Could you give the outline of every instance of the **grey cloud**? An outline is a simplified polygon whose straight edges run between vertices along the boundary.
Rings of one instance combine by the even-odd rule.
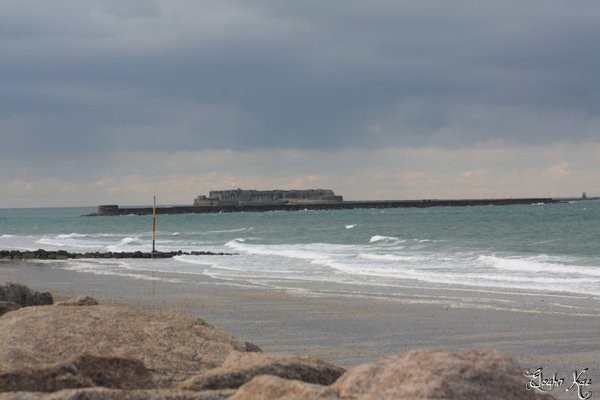
[[[152,1],[120,2],[63,0],[50,3],[15,1],[5,3],[0,32],[0,126],[1,154],[14,154],[16,149],[38,153],[42,151],[99,153],[121,148],[137,150],[276,147],[317,148],[407,146],[437,146],[459,147],[475,142],[502,140],[519,143],[597,138],[600,87],[597,75],[600,65],[595,38],[600,36],[600,6],[596,2],[524,1],[441,2],[433,1],[300,1]]]

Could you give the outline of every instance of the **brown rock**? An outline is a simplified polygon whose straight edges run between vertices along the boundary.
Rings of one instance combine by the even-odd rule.
[[[100,386],[108,388],[123,389],[150,389],[156,387],[151,374],[140,360],[133,359],[129,359],[117,357],[102,357],[90,355],[81,355],[69,361],[84,375],[94,382],[94,386]]]
[[[345,399],[431,399],[448,398],[452,399],[505,400],[535,399],[535,393],[526,390],[524,378],[521,370],[512,359],[494,350],[470,350],[454,353],[438,350],[425,349],[409,351],[403,354],[385,357],[374,362],[361,365],[347,371],[332,387],[338,391],[339,396]]]
[[[98,301],[91,297],[87,296],[78,296],[67,300],[56,303],[56,305],[61,306],[90,306],[99,305]]]
[[[73,388],[81,388],[99,386],[110,388],[129,389],[147,389],[155,387],[151,374],[140,361],[113,357],[102,357],[86,355],[73,358],[69,362],[31,368],[26,368],[8,372],[0,373],[0,392],[14,391],[49,392]]]
[[[344,369],[320,360],[306,357],[298,357],[281,354],[252,353],[232,352],[225,360],[221,367],[213,369],[184,381],[179,385],[179,389],[190,390],[201,390],[216,389],[237,388],[259,375],[273,375],[288,379],[300,380],[305,382],[326,385],[331,384],[344,373]]]
[[[12,302],[4,301],[0,301],[0,316],[8,312],[16,310],[22,307],[22,306],[16,303]]]
[[[201,319],[180,313],[151,311],[130,307],[120,307],[100,305],[92,307],[27,307],[5,314],[0,320],[0,373],[17,369],[34,368],[42,364],[56,364],[82,354],[104,357],[117,357],[140,360],[151,372],[158,387],[170,387],[193,375],[220,366],[232,350],[243,351],[253,347],[221,329],[208,324]]]
[[[273,400],[277,399],[286,400],[339,400],[339,398],[334,390],[327,386],[317,385],[295,380],[288,380],[275,376],[263,375],[254,378],[249,382],[240,387],[236,393],[228,399],[233,400]]]

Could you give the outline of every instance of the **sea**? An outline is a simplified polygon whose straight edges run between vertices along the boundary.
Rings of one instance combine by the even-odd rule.
[[[81,274],[108,275],[124,280],[164,281],[173,284],[221,285],[234,288],[279,291],[301,296],[332,296],[436,304],[447,306],[543,313],[574,314],[600,317],[600,200],[586,200],[551,204],[380,209],[283,211],[169,215],[157,216],[156,249],[160,251],[208,251],[230,255],[183,255],[168,259],[83,259],[60,261],[38,261],[40,266]],[[152,247],[152,216],[84,216],[94,212],[95,208],[71,208],[0,209],[0,250],[66,250],[72,252],[109,252],[150,251]]]

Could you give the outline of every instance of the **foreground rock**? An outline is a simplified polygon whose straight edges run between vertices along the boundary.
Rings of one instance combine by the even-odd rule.
[[[352,368],[332,386],[342,399],[465,399],[492,400],[503,399],[524,400],[537,398],[534,392],[525,390],[525,380],[521,370],[511,358],[494,350],[471,350],[455,353],[438,350],[425,349],[410,351],[406,353],[382,358],[374,362]]]
[[[221,329],[208,324],[200,319],[180,313],[143,310],[136,308],[99,305],[91,307],[61,307],[53,306],[24,308],[5,314],[0,319],[0,373],[38,368],[42,365],[63,363],[72,358],[84,354],[100,357],[115,357],[141,361],[150,372],[157,387],[171,387],[187,378],[220,366],[231,351],[259,350],[256,346],[238,339]],[[97,372],[106,374],[113,367],[106,365]]]
[[[323,385],[329,385],[335,382],[345,371],[344,369],[317,359],[279,354],[231,352],[220,367],[210,370],[202,374],[189,379],[180,384],[178,388],[187,390],[232,389],[239,387],[258,375],[270,375],[288,379]]]

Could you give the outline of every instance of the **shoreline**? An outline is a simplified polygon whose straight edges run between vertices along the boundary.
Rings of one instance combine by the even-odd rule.
[[[554,371],[569,378],[573,370],[588,368],[593,382],[600,382],[600,317],[560,314],[529,313],[488,309],[454,308],[441,304],[411,303],[387,299],[310,296],[272,290],[233,287],[210,282],[182,284],[155,280],[143,280],[70,271],[47,264],[22,261],[1,261],[0,266],[0,283],[17,282],[37,290],[48,291],[60,299],[81,295],[93,296],[102,304],[127,304],[145,308],[177,310],[199,317],[230,332],[239,338],[255,343],[265,351],[314,356],[344,367],[354,366],[383,356],[418,348],[436,348],[454,351],[477,347],[494,348],[514,358],[523,368],[536,369],[541,367],[551,376]],[[559,398],[571,398],[569,393],[552,393]]]

